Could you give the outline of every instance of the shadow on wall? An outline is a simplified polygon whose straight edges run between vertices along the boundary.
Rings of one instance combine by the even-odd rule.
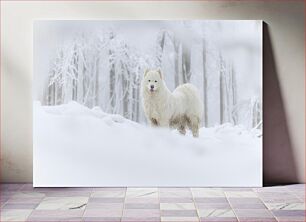
[[[264,185],[286,184],[291,183],[295,183],[298,181],[295,163],[292,148],[292,144],[290,139],[283,101],[280,88],[273,52],[273,48],[270,37],[268,24],[264,23],[263,26],[263,104],[264,108],[263,116],[264,124],[263,135],[264,133],[263,142],[263,163]]]

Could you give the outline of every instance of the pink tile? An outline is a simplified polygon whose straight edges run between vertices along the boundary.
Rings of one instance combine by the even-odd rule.
[[[87,222],[119,222],[121,221],[121,217],[84,217],[83,216],[82,221]]]
[[[124,209],[123,213],[123,217],[140,217],[144,218],[159,217],[160,215],[160,210],[158,209]]]
[[[65,191],[67,192],[63,191],[48,191],[50,192],[45,192],[45,195],[48,197],[76,197],[74,196],[81,197],[88,197],[92,194],[91,193],[90,191]]]
[[[263,209],[234,209],[234,211],[236,215],[239,219],[242,218],[246,218],[250,217],[255,218],[273,218],[273,216],[269,210]]]
[[[159,209],[160,207],[160,205],[158,204],[152,203],[154,204],[150,203],[126,203],[125,205],[125,209]]]
[[[4,205],[3,208],[4,209],[35,209],[38,205],[38,203],[34,204],[30,203],[26,204],[22,203],[8,203]]]
[[[238,222],[237,218],[233,217],[201,217],[200,220],[200,222]]]
[[[25,184],[6,184],[2,183],[4,184],[0,184],[0,188],[1,192],[4,191],[17,191],[21,189],[21,187]]]
[[[18,204],[16,203],[25,204],[36,204],[40,203],[43,199],[45,197],[15,197],[17,198],[13,197],[11,198],[6,202],[9,203],[13,203]]]
[[[82,219],[84,218],[80,217],[31,217],[31,216],[26,220],[30,222],[32,221],[43,222],[62,222],[69,221],[78,222],[83,221]]]
[[[224,197],[208,197],[210,198],[204,197],[200,197],[202,198],[194,198],[195,202],[198,203],[228,203],[227,199]]]
[[[196,203],[196,207],[199,209],[228,209],[232,207],[228,204],[230,203]]]
[[[231,203],[231,207],[234,209],[267,209],[267,207],[262,203]]]
[[[122,209],[86,209],[84,213],[84,217],[121,217],[122,215]]]
[[[228,200],[230,203],[231,204],[235,203],[240,204],[260,204],[263,202],[258,198],[239,198],[241,197],[237,198],[233,197],[234,198],[228,198]]]
[[[86,209],[123,209],[123,203],[87,203]]]
[[[122,203],[124,202],[124,198],[95,198],[91,197],[90,199],[89,197],[89,202],[92,203]]]
[[[258,218],[254,217],[250,218],[246,217],[248,218],[239,218],[239,222],[276,222],[278,221],[274,218],[260,218],[262,217]]]
[[[237,192],[244,191],[253,191],[253,189],[251,188],[239,187],[241,188],[235,187],[230,187],[226,188],[222,188],[223,191],[239,191]]]
[[[172,198],[174,197],[170,198],[160,197],[160,202],[163,203],[191,203],[193,202],[193,198],[184,197],[183,199],[183,197],[177,198]]]
[[[95,187],[91,189],[93,190],[91,191],[110,191],[108,192],[117,191],[125,191],[128,189],[125,187]]]
[[[161,217],[123,217],[121,221],[122,222],[159,222],[161,221],[160,218]]]
[[[197,217],[197,211],[195,210],[161,210],[161,216],[164,217]]]
[[[125,201],[125,203],[146,203],[159,204],[159,202],[158,198],[126,198]]]
[[[305,210],[272,210],[272,213],[277,217],[304,217],[305,219]]]
[[[65,218],[78,217],[82,217],[84,210],[33,210],[32,214],[29,216],[34,218],[35,217],[46,218],[50,217],[51,218]]]

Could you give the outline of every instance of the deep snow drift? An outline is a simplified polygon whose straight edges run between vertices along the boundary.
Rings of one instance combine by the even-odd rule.
[[[34,186],[262,186],[262,139],[261,132],[257,130],[246,130],[242,127],[226,124],[210,128],[200,128],[200,138],[193,138],[190,134],[183,136],[176,131],[167,129],[156,129],[133,122],[118,115],[107,114],[97,107],[90,109],[75,102],[57,106],[41,106],[39,102],[34,102]]]

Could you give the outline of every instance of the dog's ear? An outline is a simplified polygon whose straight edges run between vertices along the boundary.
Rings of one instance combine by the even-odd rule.
[[[145,77],[149,71],[149,69],[145,69],[144,76]]]
[[[163,76],[161,70],[162,69],[158,69],[157,71],[159,74],[161,79],[163,79]]]

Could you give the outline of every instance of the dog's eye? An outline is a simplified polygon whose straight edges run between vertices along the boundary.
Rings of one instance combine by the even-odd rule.
[[[157,82],[155,79],[155,84]]]
[[[149,83],[151,80],[148,80]]]

